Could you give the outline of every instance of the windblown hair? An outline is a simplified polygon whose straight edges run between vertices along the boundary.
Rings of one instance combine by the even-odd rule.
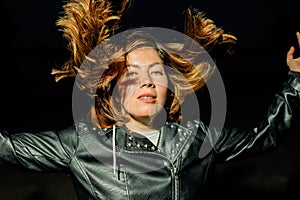
[[[62,67],[62,69],[54,69],[51,74],[55,76],[56,81],[66,77],[76,77],[78,71],[80,66],[86,57],[98,44],[107,39],[115,33],[119,27],[122,15],[130,0],[118,0],[114,1],[104,0],[68,0],[70,1],[63,6],[64,10],[64,15],[57,20],[57,25],[60,27],[64,37],[69,41],[68,48],[72,55],[72,56]],[[111,3],[115,1],[115,4]]]
[[[188,8],[185,13],[186,13],[184,28],[184,33],[199,43],[212,57],[216,57],[221,54],[233,54],[233,47],[236,42],[237,38],[230,34],[224,33],[224,30],[221,28],[216,26],[213,20],[209,19],[204,16],[204,13],[195,8]]]
[[[156,49],[164,62],[164,64],[173,68],[168,75],[170,85],[167,100],[165,106],[167,113],[167,121],[180,122],[181,118],[180,106],[186,95],[201,88],[205,85],[206,81],[214,71],[216,67],[203,60],[196,60],[203,52],[190,51],[183,52],[184,49],[192,49],[192,43],[186,44],[163,44],[151,35],[144,32],[137,32],[127,38],[124,47],[118,47],[119,51],[114,53],[118,54],[111,63],[106,65],[102,62],[90,56],[90,54],[97,45],[104,41],[108,41],[109,37],[114,35],[118,29],[121,21],[123,12],[130,3],[130,0],[121,0],[114,5],[109,0],[70,0],[64,7],[65,14],[57,21],[57,25],[61,26],[65,37],[69,42],[69,49],[72,54],[70,60],[63,65],[61,69],[53,69],[52,73],[57,81],[67,77],[75,77],[79,75],[82,81],[80,81],[78,87],[87,91],[90,95],[95,97],[95,104],[91,106],[90,115],[92,120],[97,126],[99,123],[102,128],[108,128],[118,123],[124,123],[126,119],[122,114],[120,100],[113,92],[118,80],[123,73],[126,67],[126,57],[127,53],[137,48],[150,47]],[[184,33],[193,39],[203,47],[206,51],[212,55],[216,55],[221,52],[224,54],[232,52],[232,47],[236,40],[234,36],[229,34],[225,34],[221,28],[216,27],[213,21],[205,18],[202,12],[192,8],[187,8],[185,15],[185,19]],[[101,62],[95,66],[82,69],[82,65],[86,59],[90,63]],[[110,57],[109,52],[114,52],[115,47],[109,45],[106,52]],[[104,55],[100,55],[103,60],[109,59]]]

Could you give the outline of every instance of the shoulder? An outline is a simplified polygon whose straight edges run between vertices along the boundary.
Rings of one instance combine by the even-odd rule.
[[[166,122],[165,126],[170,128],[173,129],[177,129],[178,132],[184,132],[188,134],[192,134],[195,135],[196,138],[199,137],[199,139],[206,135],[207,133],[207,125],[200,119],[193,119],[195,120],[190,120],[182,122],[183,123]]]

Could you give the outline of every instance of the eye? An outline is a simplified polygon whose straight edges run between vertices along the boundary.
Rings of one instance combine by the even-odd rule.
[[[136,76],[137,74],[137,72],[128,72],[124,75],[129,78],[132,77]]]
[[[160,71],[152,71],[151,74],[153,75],[157,75],[162,76],[164,74]]]

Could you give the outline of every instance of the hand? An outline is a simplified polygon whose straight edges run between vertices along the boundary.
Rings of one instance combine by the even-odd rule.
[[[295,50],[295,48],[293,47],[291,47],[287,54],[287,56],[286,61],[288,66],[291,71],[300,72],[300,57],[296,58],[293,57]],[[300,47],[300,33],[298,32],[296,33],[299,47]]]

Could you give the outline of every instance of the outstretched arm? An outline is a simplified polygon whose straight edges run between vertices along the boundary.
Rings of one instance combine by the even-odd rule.
[[[278,145],[291,129],[292,120],[295,112],[300,111],[300,57],[295,58],[295,47],[291,47],[287,54],[286,62],[290,70],[288,78],[282,90],[276,93],[275,97],[266,114],[259,123],[250,129],[228,128],[224,129],[215,147],[215,149],[219,156],[220,161],[225,161],[253,155],[275,147]],[[297,31],[297,38],[300,47],[300,33]]]
[[[291,71],[300,72],[300,57],[296,58],[294,58],[295,47],[291,47],[287,54],[287,56],[286,61],[288,66]],[[300,47],[300,33],[298,32],[296,33],[299,47]]]
[[[34,133],[28,133],[22,132],[18,133],[10,134],[5,131],[0,131],[0,167],[21,167],[37,171],[62,171],[67,169],[70,162],[75,151],[76,146],[77,136],[75,132],[75,128],[72,126],[63,130],[55,131],[46,131]]]

